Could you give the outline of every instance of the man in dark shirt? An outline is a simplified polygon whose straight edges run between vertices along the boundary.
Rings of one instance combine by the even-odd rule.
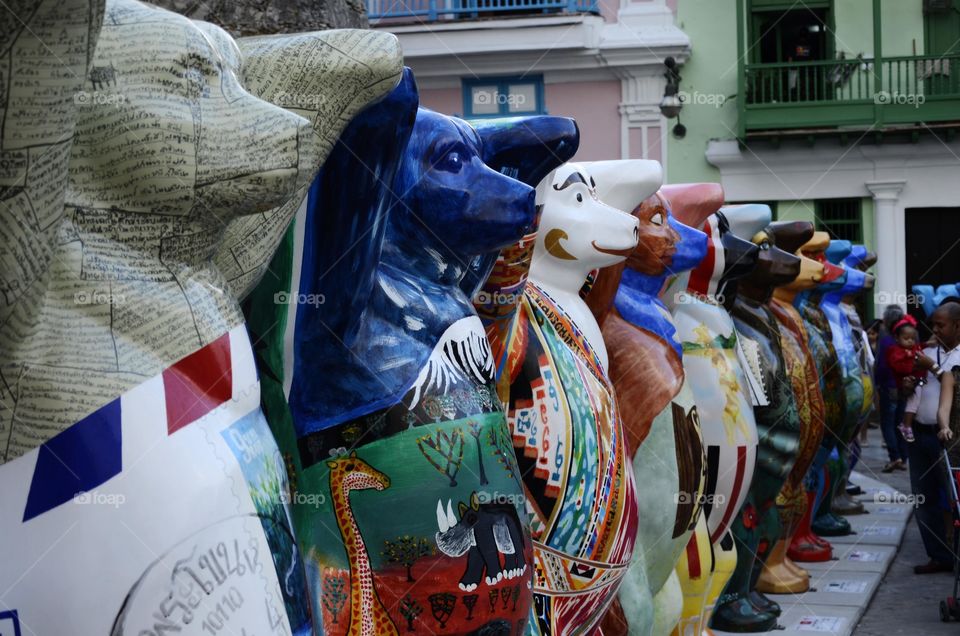
[[[908,456],[908,445],[905,439],[897,433],[897,428],[903,417],[905,402],[899,395],[895,378],[886,360],[887,349],[896,344],[892,334],[893,326],[903,318],[904,312],[899,305],[888,305],[883,312],[884,331],[877,344],[874,385],[879,397],[879,408],[881,431],[888,450],[889,462],[882,468],[883,472],[890,472],[896,469],[905,470]]]

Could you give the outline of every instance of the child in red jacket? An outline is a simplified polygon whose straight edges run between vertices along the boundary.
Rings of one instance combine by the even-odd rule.
[[[918,358],[923,355],[915,320],[912,316],[907,315],[894,326],[893,333],[895,340],[895,345],[888,348],[886,353],[888,365],[896,379],[898,389],[902,400],[909,397],[916,388],[923,385],[926,371],[917,364]],[[914,437],[910,422],[903,422],[898,425],[898,429],[908,442],[914,442]]]

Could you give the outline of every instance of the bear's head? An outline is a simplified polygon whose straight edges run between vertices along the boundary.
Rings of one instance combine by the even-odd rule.
[[[800,259],[791,253],[776,247],[774,235],[767,230],[773,216],[770,207],[763,204],[747,204],[723,208],[721,212],[728,221],[732,232],[741,238],[749,240],[760,248],[756,267],[740,281],[739,294],[761,301],[768,299],[774,288],[792,281],[800,274]]]
[[[316,157],[317,152],[305,152],[315,141],[308,119],[260,99],[246,91],[240,79],[241,54],[231,37],[214,25],[194,22],[178,14],[130,0],[110,0],[93,62],[91,90],[78,105],[78,123],[70,165],[67,205],[183,217],[195,210],[224,222],[232,217],[277,207],[294,194],[300,172],[311,175],[316,166],[303,165],[308,157]]]
[[[814,228],[812,223],[804,221],[786,221],[772,223],[768,228],[768,232],[774,236],[777,246],[801,258],[801,270],[799,275],[792,281],[782,286],[791,291],[802,291],[814,288],[822,279],[824,274],[824,265],[802,254],[802,247],[807,244],[813,236]]]
[[[512,243],[529,231],[535,221],[535,201],[533,188],[490,168],[483,160],[483,143],[478,133],[465,121],[421,108],[418,112],[409,143],[393,184],[396,200],[389,213],[383,260],[402,269],[406,260],[426,252],[443,269],[449,269],[462,275],[473,256],[501,248]]]
[[[756,265],[759,254],[759,247],[748,240],[739,237],[731,231],[726,217],[718,212],[711,215],[701,227],[708,236],[708,255],[692,272],[689,278],[687,290],[695,295],[715,297],[720,304],[725,304],[726,297],[735,297],[737,281],[751,272]]]

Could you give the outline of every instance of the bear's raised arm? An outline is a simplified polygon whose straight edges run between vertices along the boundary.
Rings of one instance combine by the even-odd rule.
[[[304,305],[298,312],[298,331],[303,330],[306,338],[338,339],[349,347],[375,284],[387,222],[387,214],[398,198],[392,183],[403,156],[416,118],[419,100],[413,74],[407,68],[399,85],[386,98],[363,111],[344,131],[310,190],[304,231],[302,267],[299,282],[300,294],[315,294],[324,300],[322,306]]]
[[[303,199],[310,184],[348,123],[367,105],[381,98],[397,85],[402,73],[402,57],[397,39],[392,34],[359,30],[332,30],[286,36],[268,36],[244,38],[237,41],[242,61],[240,70],[241,82],[248,91],[264,100],[303,116],[311,122],[314,134],[312,138],[298,140],[298,152],[309,154],[311,171],[297,176],[297,194],[280,207],[233,220],[227,227],[225,239],[215,258],[217,264],[226,275],[236,296],[242,300],[260,279]]]

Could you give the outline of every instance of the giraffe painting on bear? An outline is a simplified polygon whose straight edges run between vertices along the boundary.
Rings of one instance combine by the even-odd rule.
[[[350,579],[349,597],[350,601],[348,636],[366,636],[397,635],[398,631],[381,601],[375,588],[369,556],[350,504],[350,491],[372,489],[382,491],[390,486],[389,476],[375,469],[352,452],[350,455],[326,462],[330,472],[330,488],[336,518],[348,556]]]

